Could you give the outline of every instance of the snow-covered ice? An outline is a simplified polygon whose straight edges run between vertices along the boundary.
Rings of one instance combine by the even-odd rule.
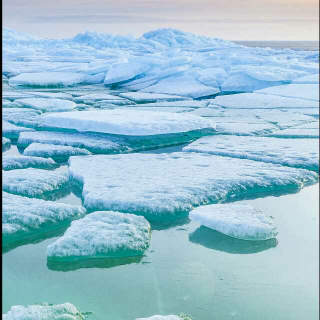
[[[273,132],[270,136],[280,138],[301,138],[305,139],[312,138],[319,139],[319,121],[308,123],[277,131]],[[306,144],[306,140],[304,140],[305,142]]]
[[[67,112],[65,113],[45,114],[44,118],[47,125],[52,127],[68,129],[74,129],[85,132],[96,132],[112,134],[137,136],[167,134],[185,132],[209,128],[214,129],[216,125],[210,120],[193,115],[185,114],[176,114],[163,112],[119,110],[99,110],[97,111]]]
[[[158,94],[139,92],[127,92],[123,93],[120,93],[120,96],[128,99],[138,103],[146,103],[159,102],[163,101],[168,102],[183,100],[184,100],[188,99],[186,97],[176,96],[177,95]]]
[[[23,196],[41,198],[59,190],[63,189],[67,187],[69,183],[68,175],[57,172],[46,170],[31,168],[21,169],[7,171],[3,172],[3,180],[2,189],[7,192]]]
[[[295,79],[290,83],[297,84],[319,84],[319,72],[318,74],[314,74],[305,76],[300,78]]]
[[[46,159],[39,156],[32,156],[12,155],[4,155],[2,158],[2,169],[5,170],[9,170],[30,168],[47,169],[51,169],[56,168],[57,164],[50,158]]]
[[[78,219],[82,217],[87,213],[84,207],[31,198],[24,197],[3,192],[2,223],[2,232],[5,242],[12,241],[16,239],[29,236],[37,233],[44,232],[49,229],[59,227],[59,224],[68,222],[74,219]]]
[[[10,149],[11,145],[11,140],[5,137],[2,137],[2,152],[6,151],[6,150]]]
[[[15,125],[6,121],[2,121],[2,135],[8,138],[12,139],[16,139],[18,138],[20,133],[22,132],[31,131],[35,131],[33,130],[35,129],[18,126]]]
[[[214,136],[201,138],[187,146],[183,148],[183,151],[190,152],[202,152],[204,153],[251,160],[267,162],[312,170],[319,170],[319,142],[315,139],[294,139],[281,139],[265,137],[226,136],[220,135],[216,135]]]
[[[319,103],[319,84],[287,84],[289,85],[285,85],[273,87],[256,91],[255,92],[255,93],[262,94],[277,95],[276,96],[288,97],[308,100],[313,101],[318,101]]]
[[[40,127],[43,123],[43,121],[41,117],[41,112],[37,110],[25,108],[4,108],[6,109],[2,109],[2,118],[3,120],[14,124],[18,126],[28,127],[32,128],[36,128]]]
[[[52,87],[69,86],[73,85],[78,84],[84,81],[85,77],[82,73],[62,72],[44,72],[38,73],[23,73],[9,79],[9,84],[13,86],[21,86],[44,87]]]
[[[46,111],[56,112],[61,111],[69,111],[75,109],[76,105],[76,103],[72,102],[72,101],[59,99],[49,98],[25,98],[23,99],[19,99],[15,100],[15,103],[19,104],[21,107],[32,108],[37,110]]]
[[[192,210],[189,214],[190,219],[197,222],[206,227],[222,233],[234,238],[245,240],[265,240],[275,238],[278,233],[271,218],[260,212],[250,205],[235,203],[233,204],[215,204],[206,206],[202,206]]]
[[[87,150],[82,148],[77,148],[69,146],[56,145],[52,144],[32,143],[24,150],[23,154],[26,156],[44,157],[46,158],[50,157],[55,158],[64,158],[77,155],[88,155],[92,153]]]
[[[47,247],[47,257],[51,260],[73,260],[95,258],[120,257],[143,255],[150,245],[151,231],[150,225],[144,217],[112,211],[100,211],[89,214],[81,220],[74,221],[63,236]]]
[[[297,190],[306,184],[316,182],[318,177],[316,173],[311,171],[286,167],[269,163],[211,155],[201,153],[182,152],[167,154],[139,154],[75,157],[69,158],[69,177],[83,185],[84,206],[91,210],[111,210],[141,214],[152,220],[158,220],[174,218],[178,214],[191,210],[195,206],[217,201],[223,201],[231,198],[244,196],[255,193],[291,190]]]
[[[5,314],[1,315],[3,320],[64,320],[79,320],[86,319],[86,316],[79,311],[75,306],[70,303],[67,303],[55,305],[46,303],[41,304],[36,304],[25,306],[20,305],[12,306],[10,310]]]

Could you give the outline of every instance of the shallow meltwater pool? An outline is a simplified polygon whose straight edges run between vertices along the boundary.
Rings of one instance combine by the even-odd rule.
[[[318,231],[319,219],[318,193],[319,184],[303,188],[299,193],[283,195],[279,197],[269,196],[253,200],[243,200],[242,203],[250,204],[268,216],[272,216],[279,233],[277,239],[262,241],[250,241],[238,240],[201,226],[197,223],[184,218],[164,223],[151,223],[152,233],[150,248],[142,258],[108,259],[65,263],[47,262],[46,251],[48,245],[52,243],[64,233],[65,227],[28,244],[22,243],[15,247],[10,247],[3,251],[3,314],[15,305],[27,305],[39,302],[47,302],[55,304],[70,302],[83,312],[89,311],[93,312],[91,319],[131,320],[156,314],[189,314],[196,320],[233,319],[242,320],[314,319],[318,317],[319,235]],[[72,193],[56,201],[72,204],[81,204],[81,199]],[[158,153],[180,151],[182,146],[153,151]],[[18,154],[17,148],[13,146],[3,154]],[[68,168],[64,165],[56,170],[64,173]]]

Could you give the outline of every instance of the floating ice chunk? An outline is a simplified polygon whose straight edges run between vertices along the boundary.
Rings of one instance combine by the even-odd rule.
[[[69,86],[77,84],[83,82],[86,76],[80,73],[64,72],[42,72],[38,73],[23,73],[9,79],[9,84],[13,86],[24,86],[45,87],[54,87]]]
[[[2,138],[2,152],[3,152],[11,148],[11,140],[7,138],[3,137]]]
[[[184,100],[182,101],[173,101],[169,102],[165,101],[150,103],[146,103],[142,105],[145,107],[154,107],[158,108],[163,107],[170,108],[168,107],[179,108],[203,108],[207,106],[208,105],[208,101],[204,100],[199,101],[197,100]]]
[[[23,154],[26,156],[45,157],[45,158],[49,157],[54,158],[67,158],[71,156],[80,155],[88,155],[92,153],[88,151],[88,150],[80,148],[76,148],[71,146],[67,146],[48,144],[36,143],[32,143],[24,150]]]
[[[32,108],[37,110],[46,111],[66,111],[73,110],[76,106],[77,105],[73,102],[68,100],[57,99],[37,98],[24,98],[26,99],[21,99],[15,100],[15,103],[18,103],[21,107]]]
[[[110,84],[117,83],[132,79],[139,75],[143,74],[151,68],[148,65],[136,63],[122,63],[115,66],[114,66],[108,71],[104,81],[104,84]]]
[[[47,247],[47,256],[49,260],[73,260],[95,258],[120,257],[143,255],[150,245],[151,231],[150,225],[146,219],[139,216],[110,211],[102,211],[89,214],[81,220],[74,221],[62,237]]]
[[[290,81],[296,78],[306,76],[309,74],[307,72],[291,69],[285,69],[280,67],[266,66],[246,66],[243,68],[241,68],[241,71],[247,75],[258,80],[265,81]]]
[[[271,218],[254,209],[251,205],[237,204],[213,204],[215,205],[202,206],[192,210],[189,214],[190,219],[197,222],[206,227],[222,233],[234,238],[245,240],[266,240],[276,238],[278,233]]]
[[[2,95],[2,99],[7,99],[12,100],[24,98],[28,98],[31,97],[30,94],[24,92],[10,91],[4,91]]]
[[[262,135],[270,133],[279,129],[275,125],[262,121],[257,120],[254,122],[246,122],[241,119],[236,123],[237,119],[229,119],[230,123],[224,120],[220,123],[216,122],[216,131],[222,134],[241,135]],[[215,122],[218,119],[211,117],[210,119]],[[230,122],[233,120],[235,122]]]
[[[98,132],[112,134],[140,136],[166,134],[184,132],[208,128],[212,128],[216,127],[212,121],[194,115],[184,114],[176,114],[163,112],[120,110],[101,110],[97,111],[68,112],[57,114],[48,114],[44,116],[45,121],[48,126],[67,129],[75,129],[79,131]]]
[[[18,305],[12,307],[8,313],[2,315],[2,320],[54,320],[79,320],[86,319],[86,316],[79,311],[75,306],[69,303],[59,304],[61,305],[54,305],[45,303],[43,304],[37,304],[25,306]]]
[[[175,76],[167,78],[160,80],[157,84],[153,85],[141,90],[141,92],[158,93],[170,94],[174,95],[185,96],[193,98],[197,98],[207,96],[218,94],[221,91],[217,88],[207,86],[201,83],[190,76],[185,75],[183,76]]]
[[[56,192],[67,187],[69,183],[68,175],[57,172],[45,170],[30,168],[25,169],[21,169],[8,171],[3,172],[3,182],[2,189],[7,192],[23,196],[41,198],[51,193]]]
[[[260,94],[266,94],[280,96],[285,97],[289,97],[303,99],[314,101],[319,101],[319,84],[287,84],[289,85],[285,85],[277,86],[261,90],[255,91],[255,93]]]
[[[8,243],[21,238],[32,236],[37,233],[42,233],[57,227],[59,227],[59,224],[68,222],[74,219],[77,219],[84,216],[86,212],[84,207],[49,201],[45,201],[40,199],[35,199],[24,197],[3,192],[2,223],[2,233],[4,237],[4,242]]]
[[[34,129],[17,126],[6,121],[3,121],[2,124],[2,132],[3,136],[4,136],[11,139],[16,139],[18,138],[20,133],[23,132],[31,131],[35,131]]]
[[[318,122],[313,122],[281,130],[271,133],[270,136],[280,138],[305,138],[303,139],[312,138],[319,138],[319,122],[317,121]],[[303,140],[305,144],[306,144],[306,140]],[[296,143],[295,140],[294,143]]]
[[[319,84],[319,72],[318,74],[314,74],[305,76],[300,78],[295,79],[290,83],[297,84]]]
[[[6,108],[2,110],[2,119],[6,121],[14,124],[19,126],[23,126],[27,127],[36,128],[42,125],[43,121],[40,115],[41,113],[42,112],[36,110],[25,108]]]
[[[23,92],[29,94],[29,95],[34,97],[49,98],[57,99],[70,100],[72,99],[72,95],[68,94],[69,93],[59,92],[47,92],[29,91],[25,91]]]
[[[265,137],[254,137],[226,136],[216,135],[214,136],[201,138],[182,149],[183,151],[192,152],[199,152],[236,158],[267,162],[312,170],[319,170],[319,142],[315,139],[311,139],[307,141],[304,139],[281,139]]]
[[[52,169],[56,167],[58,165],[51,159],[45,159],[40,157],[34,156],[29,156],[15,155],[13,156],[9,155],[5,155],[2,159],[2,166],[3,170],[23,169],[33,167],[31,168],[46,169]]]
[[[143,103],[150,102],[148,103],[164,101],[169,102],[174,101],[185,100],[189,98],[174,95],[160,94],[156,94],[140,92],[127,92],[125,93],[120,93],[120,96],[128,99],[138,103]]]
[[[279,85],[282,83],[280,82],[274,82],[258,80],[249,76],[245,74],[237,74],[231,76],[225,80],[221,86],[221,91],[224,92],[250,92],[272,86]]]
[[[248,109],[275,109],[300,108],[319,108],[319,103],[315,101],[310,101],[302,99],[293,98],[271,95],[267,94],[263,95],[255,93],[242,93],[240,94],[227,95],[219,96],[212,100],[213,104],[227,108]]]
[[[88,94],[80,96],[73,98],[73,101],[78,102],[92,101],[107,100],[117,100],[121,99],[117,96],[106,93],[91,93],[93,94]]]
[[[82,157],[70,157],[69,162],[69,173],[71,178],[83,185],[84,206],[92,210],[111,210],[134,213],[146,216],[151,220],[160,220],[174,218],[182,213],[190,210],[195,206],[236,197],[243,197],[250,193],[252,195],[266,192],[296,190],[302,187],[306,183],[312,183],[317,181],[317,174],[311,171],[286,167],[268,163],[197,153],[182,152],[167,154],[150,154],[102,155]]]

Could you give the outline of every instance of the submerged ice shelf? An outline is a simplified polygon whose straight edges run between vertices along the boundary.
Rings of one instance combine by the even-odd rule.
[[[90,210],[111,210],[141,214],[152,220],[174,219],[177,215],[190,211],[193,207],[212,202],[219,202],[250,195],[258,197],[262,193],[297,190],[309,183],[315,183],[318,177],[315,172],[272,164],[243,159],[238,159],[205,154],[203,153],[182,152],[169,154],[131,154],[125,155],[73,157],[69,158],[69,173],[71,178],[83,185],[84,206]]]
[[[202,206],[192,210],[189,214],[190,219],[199,223],[204,226],[214,230],[216,230],[231,237],[244,240],[268,240],[276,237],[278,233],[271,218],[254,209],[251,205],[235,204],[215,204],[206,206]]]
[[[94,212],[79,220],[72,223],[63,236],[47,247],[47,256],[49,260],[74,260],[96,258],[124,257],[142,255],[148,248],[150,244],[151,232],[150,226],[146,219],[140,216],[110,211],[102,211],[98,212]]]

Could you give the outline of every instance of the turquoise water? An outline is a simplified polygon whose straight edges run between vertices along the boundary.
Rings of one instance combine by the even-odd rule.
[[[89,319],[130,320],[155,314],[178,314],[182,312],[192,315],[194,320],[235,319],[240,320],[317,319],[319,315],[318,303],[319,293],[319,228],[319,184],[304,188],[300,193],[242,201],[253,205],[264,213],[273,216],[279,232],[278,240],[255,242],[237,240],[200,226],[186,218],[164,224],[153,224],[151,246],[143,258],[83,262],[79,264],[48,264],[46,258],[46,247],[64,233],[64,228],[44,237],[42,242],[21,245],[15,248],[10,248],[3,255],[3,313],[7,312],[11,306],[19,304],[26,305],[38,302],[61,303],[70,302],[83,311],[91,311],[95,314]],[[81,200],[73,193],[58,201],[73,204],[81,204]],[[178,150],[182,147],[174,147],[156,152],[170,152]],[[17,149],[14,145],[6,154],[18,154]],[[66,171],[67,166],[61,166],[58,171]]]

